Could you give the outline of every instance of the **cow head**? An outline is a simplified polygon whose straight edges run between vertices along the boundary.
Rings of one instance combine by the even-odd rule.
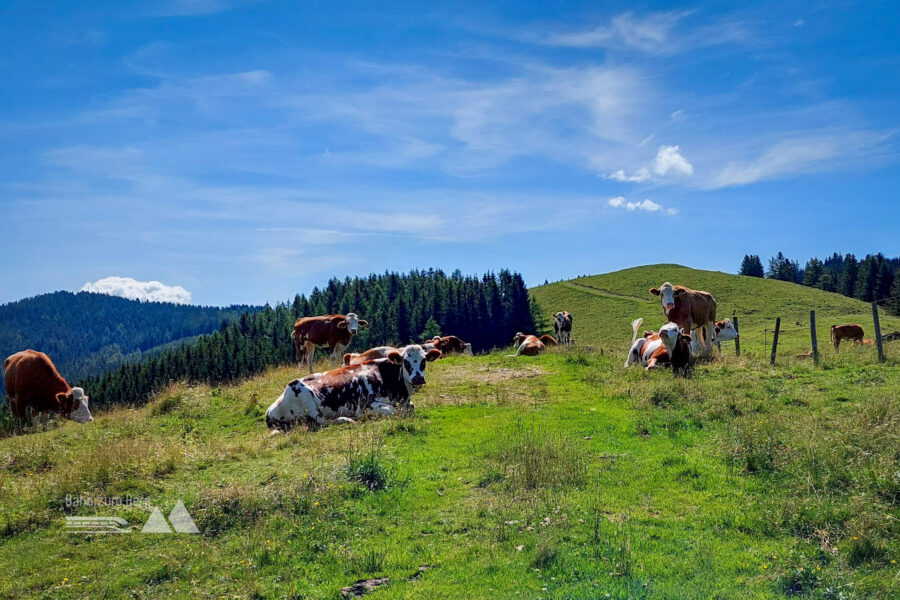
[[[682,288],[676,289],[670,282],[666,282],[658,288],[652,288],[648,291],[653,295],[660,296],[662,305],[666,313],[675,308],[676,297],[683,295],[686,291]]]
[[[79,423],[86,423],[94,420],[88,406],[89,398],[81,387],[75,387],[66,392],[61,392],[55,395],[64,415],[68,418]]]
[[[472,345],[471,343],[465,343],[465,344],[463,352],[464,355],[473,356]]]
[[[690,344],[691,340],[690,335],[685,334],[683,329],[673,322],[669,322],[660,328],[659,333],[658,333],[664,345],[665,345],[671,356],[676,344],[680,341],[684,341]]]
[[[389,353],[387,357],[393,363],[401,366],[401,375],[408,388],[414,390],[425,384],[425,372],[426,362],[431,362],[441,357],[442,353],[438,349],[433,349],[426,352],[420,345],[411,345],[405,347],[400,350]]]
[[[364,329],[368,327],[368,322],[358,318],[358,314],[350,312],[343,317],[345,318],[338,323],[338,328],[347,329],[354,336],[360,328]]]
[[[519,346],[527,337],[524,333],[520,332],[519,332],[514,336],[513,341],[513,345]]]
[[[739,338],[739,334],[733,323],[728,318],[723,321],[717,322],[715,327],[716,331],[716,339],[719,341],[727,341],[737,339]]]
[[[554,314],[554,318],[558,326],[561,327],[565,324],[566,320],[565,314],[562,312],[558,312]]]

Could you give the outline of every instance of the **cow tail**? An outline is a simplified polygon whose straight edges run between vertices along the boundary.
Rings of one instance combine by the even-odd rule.
[[[643,318],[637,318],[632,323],[633,332],[633,336],[631,344],[632,348],[638,337],[638,332],[643,322]]]

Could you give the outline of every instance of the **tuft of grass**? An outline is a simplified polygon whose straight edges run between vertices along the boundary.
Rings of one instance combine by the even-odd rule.
[[[518,419],[513,427],[499,434],[489,455],[495,462],[497,468],[483,479],[487,481],[496,476],[497,472],[503,473],[508,484],[515,489],[530,490],[574,487],[583,483],[587,475],[587,463],[583,451],[569,438],[551,430],[532,424],[528,426]]]
[[[357,483],[371,491],[379,491],[387,489],[394,481],[394,470],[385,459],[383,453],[383,446],[381,440],[373,440],[368,448],[358,449],[351,448],[345,467],[345,472],[349,481]]]

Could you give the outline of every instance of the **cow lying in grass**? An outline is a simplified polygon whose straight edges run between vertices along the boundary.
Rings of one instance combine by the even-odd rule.
[[[352,422],[356,419],[371,415],[392,416],[397,410],[410,411],[413,407],[410,398],[415,391],[425,383],[425,363],[440,358],[440,351],[433,350],[426,352],[417,344],[400,349],[391,349],[386,357],[347,366],[321,373],[316,373],[290,382],[282,394],[266,411],[266,424],[271,429],[287,430],[302,421],[315,429],[330,419],[340,422]]]
[[[515,354],[509,356],[513,357],[522,356],[537,356],[545,350],[545,344],[536,336],[519,332],[513,339],[513,344],[517,346],[517,350]]]
[[[643,322],[642,318],[632,321],[633,335],[631,347],[624,366],[629,367],[634,364],[640,363],[647,371],[662,366],[671,366],[676,375],[685,373],[692,365],[691,336],[684,334],[683,329],[675,323],[670,322],[661,327],[659,332],[645,331],[642,337],[638,338],[638,332]]]

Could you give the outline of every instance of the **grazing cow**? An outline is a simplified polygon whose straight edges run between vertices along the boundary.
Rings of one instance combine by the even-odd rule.
[[[671,366],[675,375],[684,374],[690,367],[693,359],[691,351],[691,337],[685,334],[682,328],[675,323],[670,322],[661,327],[659,332],[645,331],[642,337],[638,338],[638,331],[643,322],[642,317],[632,321],[633,337],[630,351],[625,363],[626,368],[639,362],[647,371],[660,366]]]
[[[540,335],[539,339],[544,345],[549,347],[552,346],[556,346],[560,344],[557,339],[552,336],[544,334],[546,335]]]
[[[839,349],[840,342],[845,339],[851,340],[855,343],[861,343],[864,336],[863,328],[857,324],[850,324],[848,325],[832,325],[830,329],[831,333],[831,340],[837,353]]]
[[[557,341],[564,345],[569,345],[571,342],[571,332],[573,320],[572,315],[565,311],[554,313],[554,327]]]
[[[307,362],[310,374],[312,371],[315,349],[328,349],[331,354],[332,360],[337,360],[341,353],[349,344],[352,338],[360,328],[365,329],[368,325],[367,321],[358,318],[356,314],[351,312],[346,315],[326,315],[301,318],[295,322],[291,336],[294,341],[298,368],[302,371],[303,362]]]
[[[721,342],[735,340],[739,338],[739,332],[729,318],[727,318],[723,321],[717,321],[714,328],[715,334],[715,342],[720,352],[721,350]],[[700,344],[692,335],[691,350],[694,355],[698,354],[700,350]]]
[[[527,356],[535,356],[543,352],[545,348],[545,346],[538,337],[530,334],[528,335],[518,332],[514,338],[513,344],[517,346],[517,352],[513,355],[508,356],[518,356],[522,355]]]
[[[27,415],[33,417],[41,413],[56,412],[79,423],[94,421],[88,406],[89,398],[80,387],[70,387],[66,380],[61,376],[50,359],[46,354],[28,349],[9,356],[4,363],[4,381],[12,415],[18,419],[23,419]]]
[[[675,323],[689,334],[698,328],[702,344],[701,353],[706,356],[711,355],[717,304],[712,295],[704,291],[694,290],[681,286],[673,286],[670,282],[666,282],[658,288],[650,288],[649,293],[660,297],[666,318],[671,322]]]
[[[444,356],[454,353],[460,353],[471,356],[473,355],[471,343],[466,343],[458,337],[453,335],[447,336],[435,336],[431,341],[435,348],[441,351]]]
[[[438,350],[425,351],[417,344],[387,353],[387,357],[311,375],[289,382],[282,395],[266,410],[266,424],[271,429],[287,430],[303,420],[312,428],[320,426],[328,419],[346,422],[369,415],[393,415],[397,409],[412,410],[411,395],[425,383],[425,363],[441,357]]]

